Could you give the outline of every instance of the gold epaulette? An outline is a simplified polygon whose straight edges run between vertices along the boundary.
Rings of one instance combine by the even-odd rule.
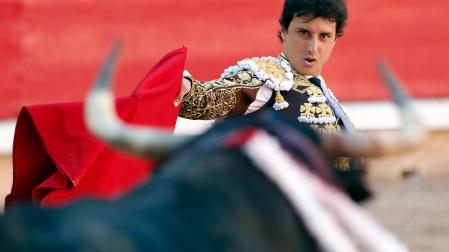
[[[255,57],[247,59],[253,61],[258,67],[258,69],[263,71],[269,75],[271,75],[277,80],[280,82],[287,81],[288,79],[286,75],[287,71],[281,66],[281,61],[280,61],[273,57]]]

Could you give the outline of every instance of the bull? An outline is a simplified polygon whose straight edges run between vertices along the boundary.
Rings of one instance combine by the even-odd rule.
[[[86,103],[86,122],[93,133],[119,149],[135,155],[146,157],[157,157],[161,160],[158,169],[146,183],[117,200],[109,201],[86,199],[59,209],[44,209],[25,204],[10,209],[6,215],[0,218],[0,248],[4,251],[310,251],[352,252],[359,251],[407,251],[406,247],[364,213],[351,199],[358,201],[368,196],[359,171],[340,172],[332,168],[332,158],[339,156],[377,156],[405,150],[416,146],[425,139],[426,132],[416,121],[406,96],[400,90],[392,73],[384,62],[380,64],[380,69],[392,90],[404,116],[405,127],[401,132],[377,133],[370,135],[318,135],[311,129],[300,126],[275,112],[266,111],[219,123],[202,135],[194,137],[174,136],[162,130],[124,124],[115,114],[112,94],[108,87],[120,47],[114,47],[102,69],[98,80]]]

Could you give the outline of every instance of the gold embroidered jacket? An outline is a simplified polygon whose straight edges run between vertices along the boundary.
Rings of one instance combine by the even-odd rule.
[[[204,82],[193,79],[191,91],[184,97],[180,112],[180,116],[188,119],[199,119],[203,120],[216,119],[222,119],[236,115],[243,115],[247,110],[251,103],[256,100],[257,93],[265,84],[254,69],[239,68],[235,66],[235,70],[219,79]],[[334,114],[321,89],[306,78],[292,69],[293,79],[293,84],[290,90],[283,93],[289,103],[293,105],[288,109],[290,113],[294,113],[298,118],[299,122],[306,123],[323,133],[338,133],[340,128]],[[281,65],[282,62],[289,63],[284,58],[280,57],[276,60],[272,60],[265,58],[255,58],[245,59],[254,63],[258,70],[262,70],[281,82],[287,79],[287,71]]]
[[[179,116],[189,119],[198,119],[202,120],[217,119],[223,119],[232,115],[243,115],[250,103],[255,100],[256,95],[259,89],[263,84],[261,80],[258,79],[248,71],[241,71],[234,76],[225,79],[221,79],[204,82],[192,79],[192,87],[189,93],[184,97]]]
[[[288,80],[288,75],[292,76],[293,83],[290,91],[283,91],[282,94],[290,105],[287,109],[280,111],[297,116],[299,123],[306,123],[321,133],[334,134],[339,134],[341,126],[324,94],[321,88],[312,83],[304,76],[296,72],[293,68],[285,67],[285,64],[289,65],[288,61],[281,56],[275,60],[265,57],[258,58],[258,57],[244,60],[245,64],[240,63],[227,69],[220,79],[205,82],[192,79],[192,87],[190,92],[184,97],[179,115],[184,118],[205,120],[216,119],[223,119],[230,116],[243,115],[251,104],[256,100],[259,90],[263,88],[267,89],[267,82],[265,77],[261,77],[260,71],[280,82]],[[346,170],[350,169],[350,159],[342,157],[338,159],[337,166],[342,170]]]

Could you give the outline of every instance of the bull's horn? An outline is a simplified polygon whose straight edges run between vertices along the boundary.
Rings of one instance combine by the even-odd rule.
[[[92,90],[88,95],[85,106],[85,118],[88,129],[96,136],[123,151],[136,155],[147,157],[154,156],[161,157],[167,154],[190,137],[181,136],[173,137],[171,133],[166,130],[127,124],[118,118],[115,108],[115,100],[109,86],[111,81],[111,77],[121,48],[121,42],[115,42],[112,49],[102,67]]]
[[[398,153],[418,147],[426,138],[428,133],[419,120],[413,110],[408,97],[401,87],[400,83],[392,71],[384,61],[379,61],[378,65],[378,69],[394,98],[395,103],[400,108],[402,123],[402,129],[398,132],[374,132],[362,135],[350,134],[344,134],[336,136],[323,136],[323,142],[324,148],[330,153],[337,156],[379,156]]]

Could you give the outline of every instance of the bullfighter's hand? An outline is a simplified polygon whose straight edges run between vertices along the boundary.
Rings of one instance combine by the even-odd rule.
[[[182,102],[182,100],[186,94],[190,91],[191,87],[191,81],[185,78],[183,78],[181,88],[175,99],[173,103],[173,106],[176,107]]]

